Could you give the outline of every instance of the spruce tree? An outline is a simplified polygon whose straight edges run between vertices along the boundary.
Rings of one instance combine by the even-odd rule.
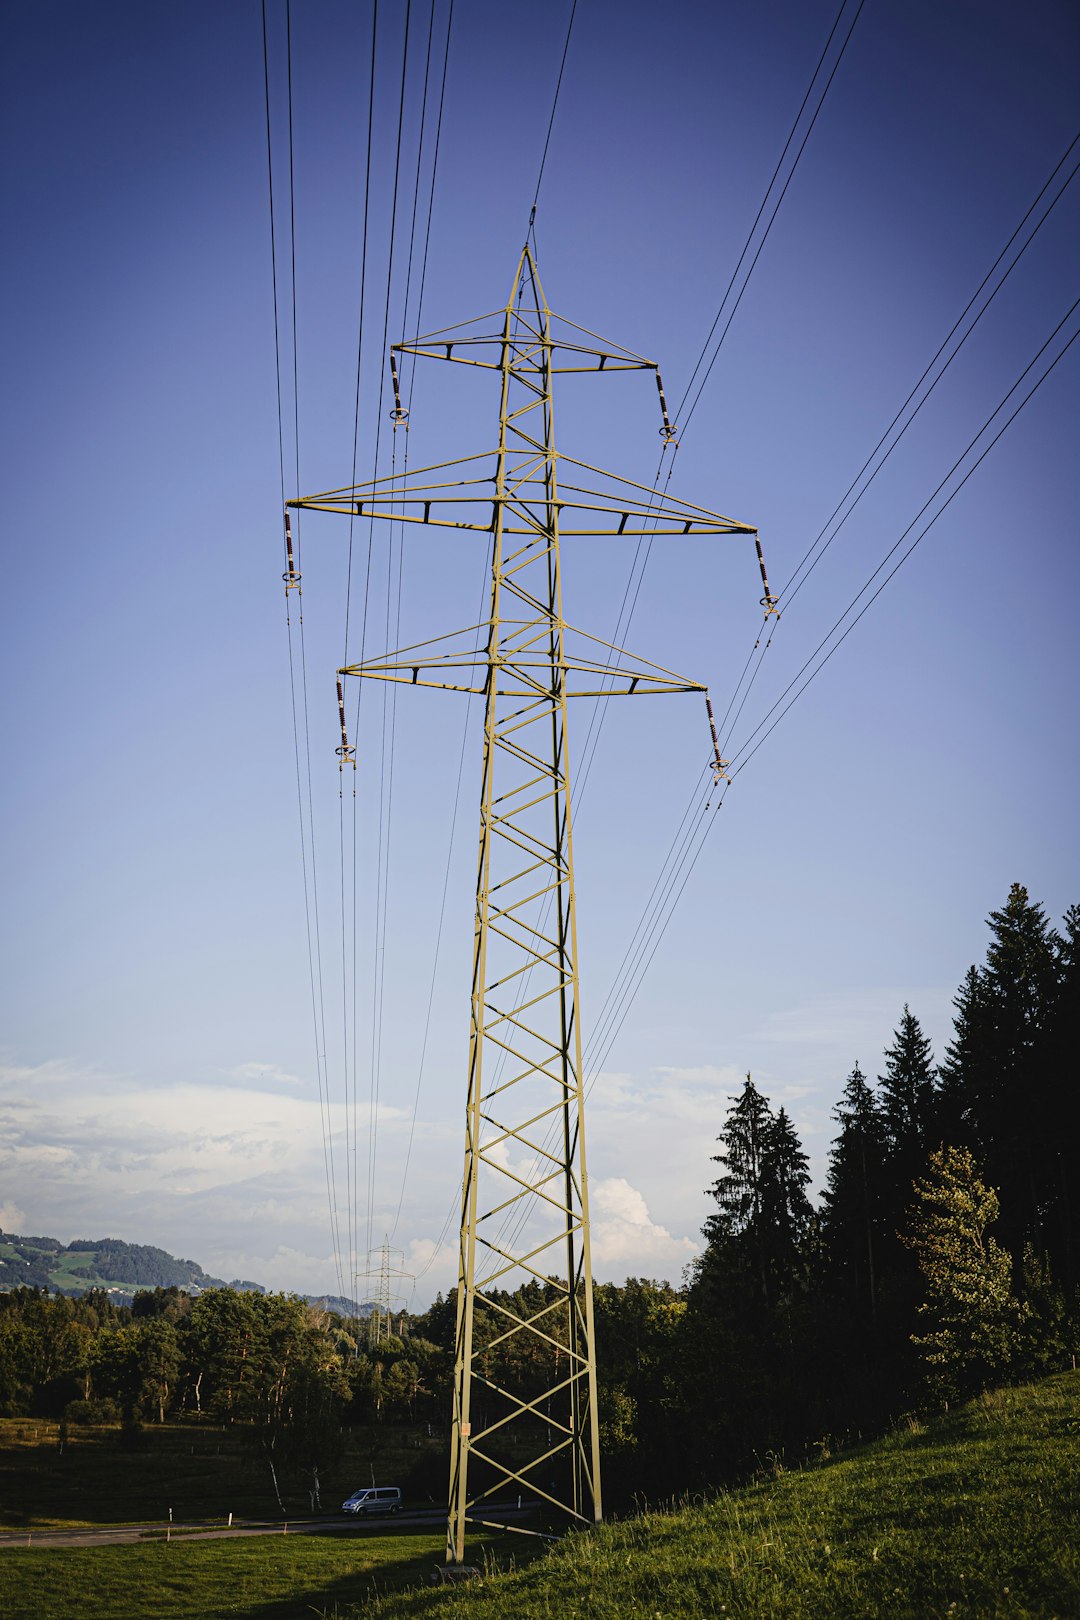
[[[793,1290],[803,1271],[802,1251],[813,1222],[813,1210],[805,1191],[810,1179],[801,1143],[784,1108],[775,1117],[748,1075],[744,1088],[728,1112],[722,1137],[724,1151],[713,1158],[726,1170],[710,1190],[719,1207],[704,1227],[706,1238],[741,1257],[742,1268],[752,1276],[763,1301],[773,1300]]]
[[[824,1233],[829,1266],[845,1294],[875,1313],[882,1188],[881,1175],[884,1152],[884,1123],[874,1094],[857,1062],[833,1112],[841,1130],[830,1151],[826,1190],[824,1194]]]
[[[911,1206],[913,1183],[924,1172],[932,1142],[935,1106],[933,1058],[930,1043],[906,1003],[891,1046],[885,1050],[885,1074],[879,1078],[879,1105],[882,1117],[884,1150],[881,1179],[881,1270],[889,1273],[900,1283],[902,1295],[907,1295],[913,1267],[898,1238]]]
[[[989,1019],[989,994],[983,973],[972,964],[952,1002],[955,1010],[953,1041],[946,1045],[945,1058],[939,1071],[936,1105],[936,1135],[943,1143],[985,1147],[978,1130],[978,1099],[986,1084],[986,1073],[991,1051]]]
[[[932,1133],[934,1110],[934,1073],[931,1043],[923,1033],[918,1020],[905,1002],[900,1023],[894,1034],[894,1044],[885,1050],[886,1074],[879,1078],[881,1105],[887,1146],[891,1155],[909,1160],[923,1155]]]
[[[726,1171],[709,1190],[718,1205],[717,1213],[709,1217],[703,1233],[711,1243],[741,1238],[739,1247],[764,1297],[768,1296],[768,1279],[763,1234],[763,1164],[768,1145],[769,1129],[775,1122],[766,1100],[753,1084],[748,1073],[744,1087],[729,1109],[720,1141],[725,1150],[712,1158]]]
[[[1044,1237],[1058,1276],[1068,1291],[1080,1285],[1080,1085],[1077,1075],[1077,1055],[1080,1050],[1080,905],[1067,909],[1056,947],[1058,974],[1057,998],[1050,1023],[1044,1081],[1044,1106],[1048,1130],[1044,1134],[1044,1165],[1047,1183],[1047,1214]]]
[[[734,1470],[745,1468],[763,1448],[802,1442],[811,1420],[807,1416],[815,1381],[812,1364],[816,1346],[808,1330],[810,1299],[805,1272],[815,1216],[805,1192],[809,1177],[801,1144],[786,1111],[774,1113],[749,1077],[727,1112],[715,1160],[722,1172],[710,1190],[717,1207],[703,1229],[708,1244],[694,1267],[688,1298],[684,1342],[685,1364],[696,1369],[686,1394],[684,1441],[686,1451],[698,1453],[703,1478],[715,1481]]]
[[[814,1225],[814,1212],[805,1190],[810,1181],[807,1157],[786,1110],[782,1106],[774,1121],[767,1125],[762,1168],[762,1203],[763,1243],[770,1280],[775,1294],[791,1292],[804,1278],[806,1242]]]
[[[1065,1076],[1052,1073],[1052,1035],[1059,1004],[1064,944],[1049,923],[1041,906],[1031,901],[1023,885],[1012,884],[1004,909],[990,914],[991,937],[985,968],[987,1061],[977,1076],[973,1108],[988,1173],[1001,1191],[1004,1212],[1003,1235],[1017,1260],[1028,1240],[1041,1252],[1052,1242],[1059,1189],[1057,1149],[1060,1145],[1060,1105],[1070,1093]]]

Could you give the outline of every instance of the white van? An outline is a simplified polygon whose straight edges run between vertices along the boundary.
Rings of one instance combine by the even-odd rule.
[[[342,1511],[349,1514],[364,1515],[379,1513],[399,1513],[401,1506],[401,1489],[394,1487],[371,1487],[359,1489],[342,1503]]]

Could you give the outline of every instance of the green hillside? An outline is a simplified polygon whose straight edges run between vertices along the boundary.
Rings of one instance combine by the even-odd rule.
[[[51,1237],[21,1236],[0,1231],[0,1293],[19,1287],[37,1287],[76,1296],[92,1289],[104,1289],[114,1296],[114,1303],[129,1302],[138,1289],[177,1287],[194,1296],[208,1288],[229,1287],[243,1291],[266,1292],[262,1284],[244,1278],[227,1282],[208,1274],[194,1261],[177,1258],[155,1246],[129,1243],[113,1237],[95,1240],[77,1239],[66,1245]],[[371,1307],[340,1295],[306,1295],[307,1301],[347,1315],[366,1315]]]
[[[128,1243],[118,1239],[77,1239],[66,1245],[53,1238],[0,1233],[0,1290],[23,1286],[45,1287],[75,1294],[97,1287],[128,1292],[144,1287],[177,1287],[194,1290],[225,1285],[221,1280],[208,1276],[196,1262],[175,1257],[155,1246]]]
[[[566,1540],[528,1568],[453,1591],[401,1593],[338,1611],[342,1620],[469,1616],[473,1620],[547,1620],[554,1615],[603,1620],[859,1620],[1063,1620],[1080,1615],[1080,1373],[1066,1373],[1027,1387],[991,1393],[925,1428],[914,1420],[895,1436],[805,1471],[782,1471],[760,1484],[674,1511],[658,1511]],[[648,1490],[647,1466],[643,1464],[641,1489]]]

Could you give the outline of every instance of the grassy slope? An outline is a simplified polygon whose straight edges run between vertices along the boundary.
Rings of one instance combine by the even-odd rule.
[[[788,1474],[699,1506],[608,1526],[593,1535],[572,1537],[528,1569],[451,1592],[401,1593],[337,1612],[357,1617],[470,1616],[470,1620],[546,1620],[554,1614],[600,1620],[760,1620],[841,1620],[879,1616],[895,1620],[1073,1620],[1080,1615],[1080,1374],[1070,1372],[1026,1388],[995,1392],[920,1432],[918,1427],[816,1469]]]

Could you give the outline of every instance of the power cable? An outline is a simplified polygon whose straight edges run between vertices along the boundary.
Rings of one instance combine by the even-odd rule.
[[[384,1001],[386,932],[387,928],[393,782],[393,741],[397,694],[384,691],[382,708],[380,788],[376,864],[377,873],[374,924],[374,968],[372,993],[371,1073],[369,1088],[368,1174],[367,1183],[367,1250],[371,1248],[378,1138],[378,1113],[381,1083],[382,1017]],[[411,18],[411,0],[406,3],[395,153],[382,348],[385,355],[388,337],[401,167],[401,157]],[[388,642],[393,591],[393,529],[391,525],[387,562],[386,634]],[[378,470],[385,382],[384,367],[380,367],[374,461]],[[373,535],[374,517],[369,519],[369,559]],[[365,605],[364,628],[366,638],[369,597]],[[357,723],[359,727],[360,689],[357,695]]]
[[[847,4],[847,0],[842,1],[827,38],[760,204],[709,331],[676,411],[677,422],[693,386],[722,315],[724,307],[734,287],[737,278],[795,135]]]
[[[684,432],[693,416],[761,254],[814,128],[866,1],[860,0],[786,179],[774,206],[767,225],[751,261],[739,293],[731,309],[711,358],[698,386],[689,410],[683,419],[682,411],[691,390],[687,388],[676,412]],[[816,68],[811,83],[811,88],[819,70]]]
[[[326,1063],[325,1020],[320,1043],[320,1007],[324,1007],[321,954],[317,949],[318,921],[313,826],[305,826],[300,736],[296,683],[296,665],[291,616],[286,593],[286,610],[292,730],[293,734],[308,963],[323,1155],[331,1241],[341,1294],[345,1293],[341,1265],[341,1247],[334,1161],[332,1117]],[[261,6],[265,104],[268,189],[270,224],[280,493],[282,510],[285,506],[285,459],[279,298],[277,266],[277,229],[275,216],[269,57],[265,0]],[[294,228],[293,135],[291,84],[291,40],[287,13],[290,173],[290,210],[293,280],[294,412],[296,372],[295,232]],[[303,653],[301,608],[300,612],[301,666],[305,673],[303,684],[306,693],[306,665]],[[310,755],[308,751],[309,802],[310,806]],[[313,892],[315,897],[315,923],[313,939]],[[298,424],[295,433],[298,458]],[[309,876],[309,837],[311,845]]]
[[[681,431],[685,433],[732,323],[822,109],[865,2],[860,0],[762,235],[687,417],[681,417],[751,246],[831,48],[849,0],[842,0],[826,39],[728,283],[676,411],[676,420],[681,419]],[[651,534],[638,540],[612,641],[619,644],[628,632],[651,554]],[[594,706],[583,750],[582,778],[578,790],[578,803],[592,766],[607,707],[600,701]],[[674,443],[663,490],[669,487],[680,444]],[[658,491],[668,445],[664,445],[654,482],[654,496]],[[633,594],[627,614],[626,610],[632,588]],[[730,703],[738,696],[738,685]]]
[[[392,1242],[400,1219],[410,1166],[430,1032],[436,979],[441,950],[450,873],[459,810],[470,713],[466,707],[438,920],[417,1075],[400,1190],[390,1236]],[[423,257],[415,318],[414,346],[419,341],[444,109],[450,40],[453,20],[453,0],[450,0],[448,14],[425,231]],[[413,225],[410,249],[410,274],[412,259],[412,243],[415,239],[416,199],[419,190],[424,126],[422,118],[417,170],[417,190],[414,194]],[[411,412],[417,365],[413,355],[407,400],[407,412]],[[426,65],[424,99],[426,105],[427,71]],[[477,619],[482,614],[483,589]],[[409,279],[407,275],[406,308],[407,313]],[[428,62],[430,60],[431,37],[429,32]]]
[[[1080,304],[1079,297],[1068,310],[922,507],[779,697],[733,757],[732,764],[742,758],[742,762],[732,774],[738,775],[797,700],[822,670],[884,588],[934,525],[1017,416],[1068,351],[1080,333],[1080,327],[1069,339],[980,454],[935,514],[927,523],[826,655],[780,711],[776,712],[788,694],[824,648],[926,511],[977,444]],[[774,713],[776,718],[762,731]],[[750,748],[756,736],[759,740]]]
[[[1075,164],[988,296],[857,498],[833,533],[819,551],[820,543],[938,361],[1059,172],[1080,140],[1078,132],[1001,250],[842,497],[778,595],[778,601],[786,597],[789,607],[863,495],[970,337],[1077,173],[1080,163]],[[816,555],[800,579],[799,574],[816,550]]]
[[[546,164],[567,57],[571,34],[577,9],[577,0],[572,0],[570,15],[548,125],[531,208],[527,234],[532,231],[544,172]]]

